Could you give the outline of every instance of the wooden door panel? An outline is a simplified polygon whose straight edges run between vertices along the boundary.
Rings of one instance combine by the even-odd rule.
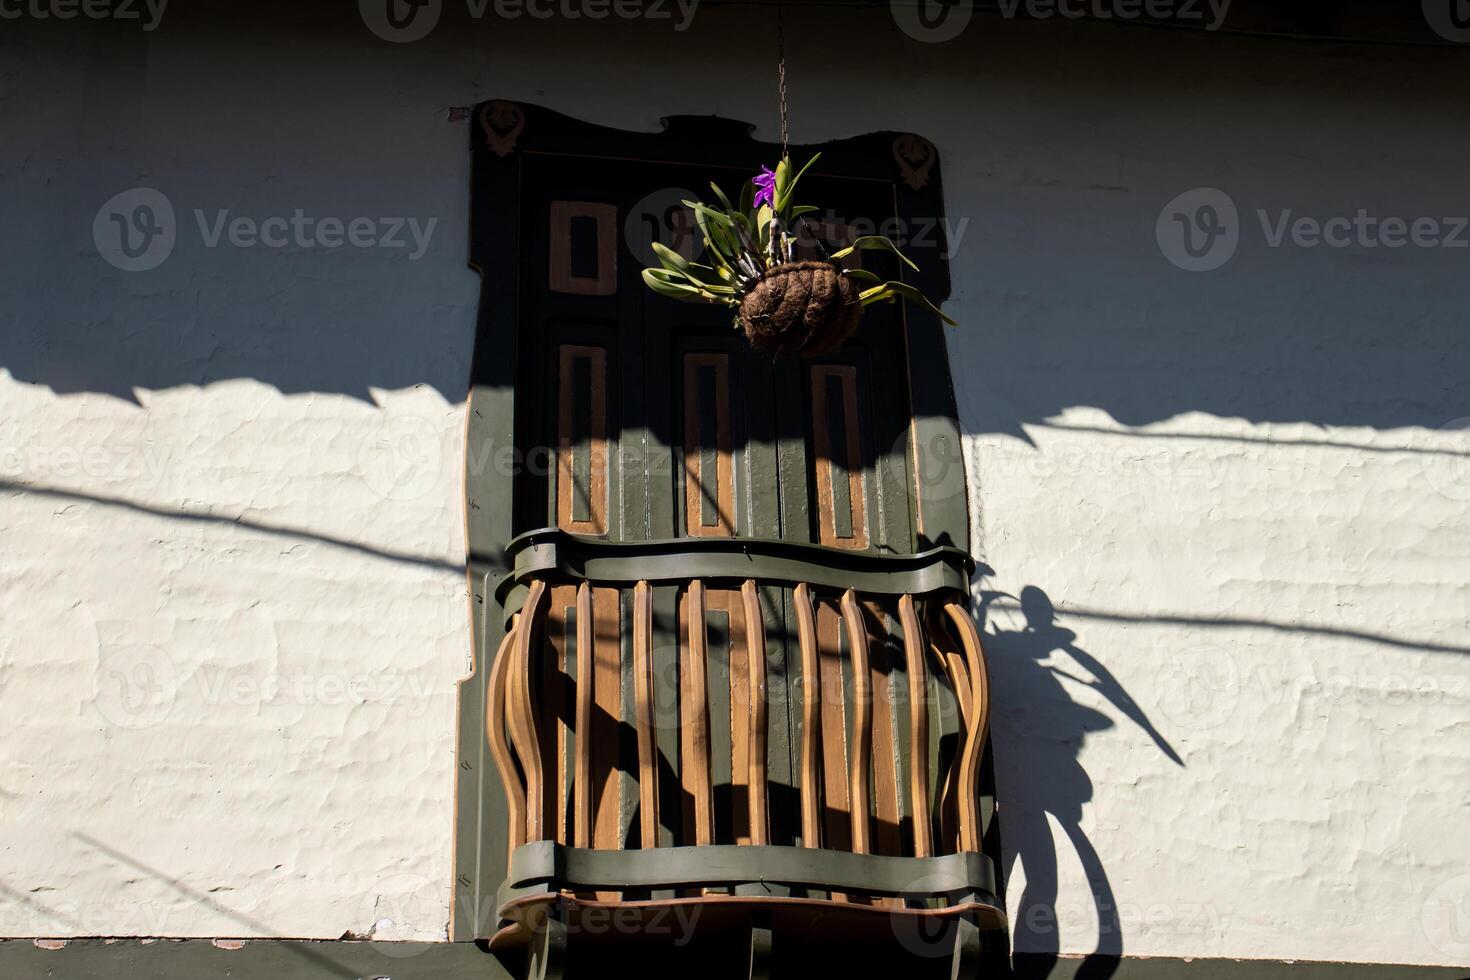
[[[682,356],[681,387],[683,396],[679,403],[683,418],[682,459],[679,494],[683,534],[690,536],[733,536],[735,532],[736,471],[731,353],[727,351],[686,351]]]
[[[611,203],[588,201],[570,201],[558,199],[551,202],[549,210],[548,285],[552,291],[579,295],[608,296],[616,293],[618,249],[617,207]]]
[[[555,526],[575,533],[599,535],[608,533],[609,498],[613,479],[609,464],[609,422],[612,411],[608,373],[608,347],[563,341],[557,345],[555,365],[556,425],[557,434],[553,480]]]
[[[865,551],[869,546],[867,492],[873,482],[865,464],[863,446],[872,442],[871,433],[865,433],[858,411],[857,370],[851,365],[818,364],[811,367],[808,376],[811,393],[810,415],[812,430],[810,474],[815,487],[816,519],[819,543],[833,547]]]
[[[623,537],[767,534],[852,548],[909,551],[914,545],[906,427],[908,395],[902,307],[891,305],[868,308],[857,338],[819,363],[775,364],[744,346],[727,309],[676,303],[646,292],[637,271],[656,260],[644,241],[628,241],[646,197],[661,199],[679,188],[696,195],[714,178],[733,191],[747,175],[733,169],[606,161],[594,186],[583,167],[549,157],[528,182],[526,209],[549,214],[547,227],[525,231],[527,252],[547,255],[548,288],[532,298],[521,325],[522,347],[538,346],[538,336],[567,324],[612,324],[617,351],[606,363],[607,386],[618,393],[608,408],[610,448],[609,479],[623,495],[623,521],[562,513],[565,502],[578,497],[544,486],[551,508],[524,507],[521,529],[552,524]],[[804,189],[837,217],[820,216],[803,248],[820,238],[834,248],[854,235],[853,220],[878,227],[891,215],[892,197],[868,182],[812,176]],[[525,412],[521,432],[545,445],[560,445],[558,412]],[[663,236],[672,246],[688,242],[688,229],[674,220]],[[788,367],[799,373],[798,390],[783,392],[777,375]],[[865,261],[880,274],[896,274],[889,257],[868,255]],[[777,463],[783,433],[788,453],[801,457],[799,467]],[[528,473],[529,496],[540,497],[534,482],[571,483]],[[824,412],[824,399],[836,396],[839,385],[842,412]],[[851,487],[834,486],[829,466],[845,472]],[[851,444],[824,452],[825,443],[841,436]],[[757,475],[776,481],[754,493]],[[606,280],[615,274],[618,290],[606,293]],[[617,234],[609,258],[609,228]],[[713,373],[712,392],[700,386]]]

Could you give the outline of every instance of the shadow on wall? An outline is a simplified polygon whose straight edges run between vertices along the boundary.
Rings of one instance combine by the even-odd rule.
[[[1116,899],[1102,860],[1081,827],[1082,807],[1093,800],[1094,786],[1078,757],[1088,735],[1115,727],[1112,717],[1073,700],[1067,685],[1086,686],[1149,736],[1160,752],[1181,768],[1185,762],[1106,667],[1079,645],[1077,635],[1056,622],[1056,610],[1046,591],[1028,584],[1018,598],[1025,625],[1007,630],[990,621],[991,605],[1001,599],[1016,599],[1003,592],[981,591],[978,611],[994,689],[1005,692],[1004,703],[1024,707],[1011,713],[998,712],[992,721],[998,743],[996,756],[1006,809],[1001,828],[1009,879],[1019,863],[1027,882],[1018,904],[1013,943],[1026,976],[1048,977],[1060,954],[1058,855],[1048,816],[1060,826],[1083,867],[1099,928],[1098,948],[1083,963],[1075,977],[1091,980],[1113,976],[1123,951],[1124,938]],[[994,571],[982,566],[981,575],[992,576]],[[1054,653],[1066,658],[1052,663]]]
[[[1219,323],[1163,331],[1142,315],[1132,324],[1117,324],[1106,334],[1049,324],[1039,328],[986,330],[984,361],[1021,367],[985,374],[986,398],[961,396],[964,429],[969,434],[1010,434],[1031,442],[1022,426],[1047,424],[1073,406],[1098,407],[1123,426],[1142,426],[1193,413],[1257,423],[1306,423],[1323,427],[1416,428],[1440,430],[1470,403],[1470,351],[1453,330],[1427,328],[1411,342],[1391,346],[1386,340],[1388,318],[1370,328],[1347,313],[1329,326],[1299,321],[1274,321],[1271,309],[1252,311],[1242,302],[1244,320],[1261,314],[1256,326],[1218,329]],[[951,344],[958,381],[966,372],[968,358]],[[1325,440],[1315,444],[1330,448],[1361,448],[1349,443]],[[1182,302],[1175,309],[1182,319],[1188,309]]]
[[[361,77],[390,92],[420,70],[392,45],[375,45],[358,19],[272,1],[270,17],[251,17],[246,37],[311,18],[314,43],[336,68],[290,90],[315,93],[300,111],[259,116],[213,111],[212,97],[168,103],[143,126],[122,125],[143,101],[148,35],[67,22],[68,32],[88,30],[97,82],[47,129],[35,121],[6,133],[18,158],[79,134],[106,159],[22,169],[11,221],[27,246],[7,269],[0,362],[16,379],[67,393],[96,391],[132,401],[134,388],[154,390],[250,378],[289,394],[315,392],[369,398],[369,389],[432,385],[450,403],[464,396],[478,292],[464,240],[469,178],[464,132],[444,121],[444,101],[385,106],[350,83]],[[984,378],[986,398],[963,398],[966,431],[1017,434],[1074,406],[1098,407],[1123,425],[1142,425],[1193,412],[1257,422],[1440,429],[1470,403],[1470,352],[1459,320],[1466,290],[1452,257],[1362,249],[1332,257],[1279,250],[1269,271],[1257,264],[1264,246],[1253,239],[1231,266],[1195,277],[1170,266],[1154,244],[1154,223],[1170,193],[1217,177],[1217,155],[1204,143],[1154,183],[1119,193],[1064,185],[1068,160],[1108,159],[1087,128],[1049,120],[1076,141],[1051,147],[1016,141],[1049,122],[1021,109],[986,113],[984,140],[964,112],[930,132],[952,166],[952,222],[974,220],[968,239],[954,241],[953,279],[974,286],[952,310],[968,327],[952,337],[958,378]],[[1307,70],[1297,49],[1243,49],[1215,79],[1189,78],[1200,104],[1232,104],[1229,171],[1266,182],[1272,196],[1240,194],[1241,211],[1279,199],[1305,212],[1310,190],[1281,175],[1281,134],[1258,118],[1247,82],[1266,66],[1297,75]],[[1113,110],[1106,87],[1121,59],[1145,64],[1179,43],[1148,32],[1100,35],[1044,34],[1055,55],[1006,66],[1018,91],[1036,90],[1038,103]],[[312,221],[372,216],[375,247],[258,247],[236,248],[199,229],[198,209],[211,229],[221,213],[258,223],[301,208]],[[109,198],[154,183],[170,194],[176,225],[171,256],[156,267],[123,272],[104,261],[93,238],[127,231],[134,247],[161,218],[142,198]],[[260,145],[259,157],[170,172],[162,168],[173,144],[234,146],[244,139]],[[1303,143],[1357,151],[1363,124],[1297,110]],[[1128,159],[1179,159],[1168,107],[1158,106],[1157,143],[1129,144]],[[242,67],[241,90],[284,91],[278,63]],[[1020,158],[1011,188],[1005,171],[988,177],[995,141]],[[446,64],[480,62],[479,35],[465,34],[462,53],[446,47]],[[1376,201],[1342,177],[1338,207]],[[187,37],[199,22],[170,10],[170,38]],[[1063,192],[1073,193],[1071,224],[1051,227]],[[9,32],[12,38],[55,38],[38,23]],[[1377,206],[1413,215],[1418,204],[1389,197]],[[1063,79],[1048,68],[1060,58],[1075,68]],[[447,92],[463,91],[462,80],[446,67]],[[1334,60],[1315,67],[1325,79],[1340,75]],[[872,25],[904,40],[887,16]],[[902,105],[888,104],[881,117],[903,119]],[[1367,68],[1397,79],[1392,62]],[[935,65],[959,74],[968,60]],[[1446,120],[1457,111],[1440,95]],[[289,169],[275,159],[291,147]]]
[[[42,385],[62,394],[89,392],[135,401],[134,389],[159,390],[249,377],[286,393],[338,393],[369,400],[369,387],[396,389],[427,383],[452,403],[464,397],[477,289],[455,244],[414,263],[402,256],[301,254],[271,265],[252,252],[237,260],[181,244],[167,266],[137,275],[111,269],[89,249],[90,211],[71,215],[81,233],[66,243],[68,252],[83,251],[86,261],[56,261],[12,282],[15,321],[0,333],[0,365],[18,381]],[[961,398],[966,432],[1026,436],[1024,426],[1046,424],[1071,406],[1098,407],[1123,425],[1140,426],[1192,413],[1264,423],[1440,429],[1461,414],[1470,398],[1470,356],[1455,329],[1430,324],[1409,340],[1387,343],[1389,317],[1374,322],[1345,310],[1343,316],[1287,320],[1236,296],[1238,322],[1226,325],[1199,316],[1194,301],[1155,300],[1189,326],[1163,330],[1147,315],[1121,316],[1106,329],[1078,330],[1074,324],[1050,321],[985,332],[984,363],[1012,365],[1006,372],[976,372],[990,388],[987,398]],[[961,378],[981,349],[965,339],[953,354]]]

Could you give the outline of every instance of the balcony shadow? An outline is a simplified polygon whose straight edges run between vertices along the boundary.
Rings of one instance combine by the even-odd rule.
[[[980,591],[979,614],[994,691],[1003,692],[992,720],[1000,787],[1006,807],[1001,830],[1007,879],[1020,866],[1026,877],[1013,929],[1017,977],[1049,977],[1060,956],[1061,923],[1075,910],[1059,907],[1059,859],[1051,821],[1061,828],[1084,870],[1099,929],[1098,948],[1085,958],[1074,977],[1083,980],[1113,977],[1124,949],[1123,929],[1112,884],[1101,859],[1081,825],[1083,807],[1094,799],[1094,786],[1079,757],[1088,736],[1116,727],[1118,722],[1108,714],[1077,702],[1068,687],[1082,685],[1099,695],[1118,714],[1144,732],[1167,758],[1182,768],[1185,762],[1108,669],[1080,645],[1077,634],[1059,624],[1053,602],[1043,589],[1028,584],[1017,599],[1025,625],[1010,630],[995,623],[989,611],[996,600],[1016,598],[999,591]]]
[[[96,505],[161,519],[206,526],[235,527],[292,540],[319,543],[357,553],[372,558],[421,566],[432,571],[458,573],[464,570],[463,564],[354,541],[309,529],[275,525],[237,515],[221,514],[175,506],[166,507],[129,500],[124,498],[57,487],[0,479],[0,498],[21,494],[74,503]]]

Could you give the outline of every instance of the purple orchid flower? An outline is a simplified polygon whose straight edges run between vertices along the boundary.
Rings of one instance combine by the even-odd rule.
[[[768,167],[762,166],[762,173],[752,178],[752,183],[756,186],[757,191],[754,197],[754,203],[757,208],[764,203],[774,208],[774,188],[776,177],[775,172]]]

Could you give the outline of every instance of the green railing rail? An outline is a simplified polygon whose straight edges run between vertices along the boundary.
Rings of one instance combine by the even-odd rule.
[[[915,554],[887,554],[853,551],[800,542],[760,538],[686,538],[639,541],[614,541],[548,528],[522,533],[508,544],[505,558],[514,565],[496,584],[496,596],[509,617],[521,607],[529,581],[533,578],[608,586],[632,586],[642,581],[652,584],[682,584],[699,578],[708,584],[752,579],[768,584],[854,590],[867,595],[926,597],[945,592],[964,594],[976,566],[972,556],[954,547],[938,547]]]

